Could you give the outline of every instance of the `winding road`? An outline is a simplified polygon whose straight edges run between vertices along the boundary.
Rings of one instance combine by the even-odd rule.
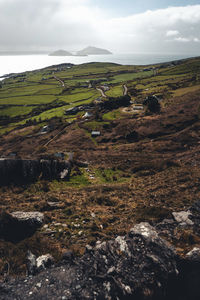
[[[98,90],[101,94],[102,97],[107,98],[107,97],[103,89],[99,87],[100,88],[96,88],[96,90]]]
[[[128,89],[125,83],[123,86],[123,94],[125,97],[128,93]]]
[[[64,81],[63,81],[59,78],[54,75],[54,78],[61,83],[62,87],[65,87],[65,85]]]

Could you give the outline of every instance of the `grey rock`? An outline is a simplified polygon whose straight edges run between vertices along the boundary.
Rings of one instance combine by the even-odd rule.
[[[17,212],[13,212],[9,214],[19,222],[26,222],[33,225],[34,226],[38,227],[42,226],[44,219],[44,214],[40,212],[29,212],[15,211]]]
[[[173,212],[172,214],[176,222],[180,224],[178,225],[185,226],[192,226],[194,224],[192,220],[189,217],[191,216],[191,212],[189,211],[182,211],[178,212]]]
[[[2,213],[0,216],[0,238],[4,239],[5,240],[13,242],[17,242],[33,235],[38,228],[42,226],[44,220],[44,216],[42,213],[38,212],[28,212],[16,211],[18,212],[6,213]]]
[[[36,256],[30,251],[28,251],[27,256],[27,261],[26,263],[28,275],[32,275],[36,273]]]
[[[39,256],[36,260],[36,264],[37,272],[42,271],[40,270],[46,269],[46,268],[51,266],[52,265],[54,261],[53,257],[49,254],[44,254],[46,255]]]
[[[49,254],[47,254],[40,256],[37,258],[36,257],[34,254],[29,251],[28,250],[27,257],[27,270],[29,275],[34,275],[49,267],[53,264],[54,260],[54,258]]]
[[[199,262],[200,264],[200,247],[194,247],[191,251],[186,254],[186,258],[187,260],[195,262]]]

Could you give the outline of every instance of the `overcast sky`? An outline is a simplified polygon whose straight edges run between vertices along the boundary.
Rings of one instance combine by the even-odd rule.
[[[116,0],[0,0],[0,50],[52,50],[57,49],[78,50],[89,45],[106,48],[116,53],[132,53],[148,52],[155,53],[163,53],[200,54],[200,1],[194,0]]]

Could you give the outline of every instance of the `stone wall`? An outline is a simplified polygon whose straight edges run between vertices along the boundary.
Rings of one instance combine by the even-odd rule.
[[[40,160],[18,159],[0,159],[0,185],[17,184],[23,184],[33,182],[39,178],[44,179],[61,179],[61,174],[65,169],[69,171],[64,173],[66,173],[65,179],[69,178],[71,168],[71,164],[67,161],[49,160]]]

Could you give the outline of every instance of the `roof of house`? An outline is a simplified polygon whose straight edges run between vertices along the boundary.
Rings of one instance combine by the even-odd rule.
[[[92,131],[91,134],[94,135],[100,135],[102,133],[99,131]]]

